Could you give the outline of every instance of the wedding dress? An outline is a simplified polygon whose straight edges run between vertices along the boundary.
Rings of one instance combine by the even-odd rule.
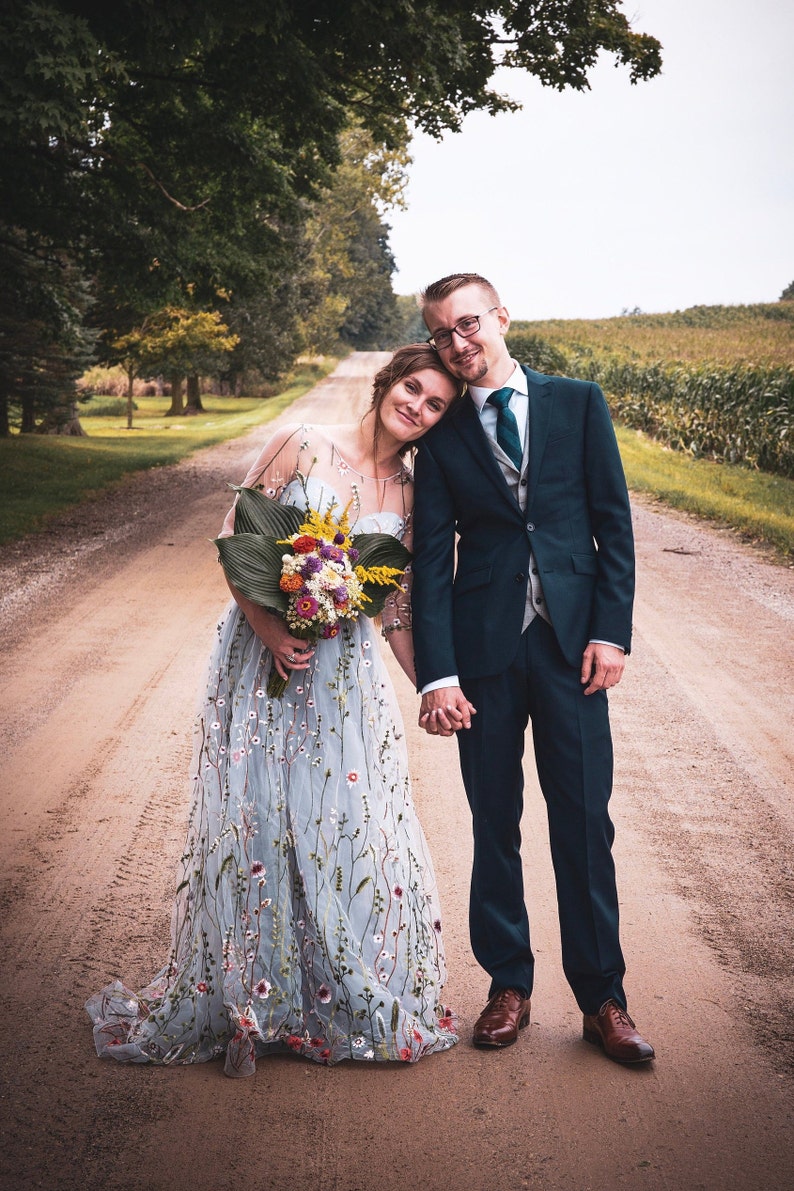
[[[319,641],[309,670],[294,672],[281,701],[266,697],[272,658],[233,601],[218,626],[203,702],[196,720],[191,811],[172,918],[172,948],[167,964],[137,995],[117,980],[87,1002],[99,1055],[129,1062],[192,1063],[224,1055],[227,1075],[251,1075],[257,1057],[288,1050],[329,1065],[344,1059],[413,1061],[457,1042],[454,1020],[442,1001],[445,967],[437,889],[425,838],[413,806],[402,722],[378,643],[380,631],[366,616],[345,623],[337,638]],[[299,427],[275,459],[259,461],[245,481],[284,502],[324,510],[332,503],[349,509],[353,532],[389,532],[410,544],[411,478],[407,471],[377,482],[352,470],[320,427]],[[386,605],[383,625],[397,632],[409,618],[407,583]]]

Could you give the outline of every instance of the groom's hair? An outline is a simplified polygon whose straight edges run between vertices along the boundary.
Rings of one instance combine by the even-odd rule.
[[[495,305],[500,306],[501,302],[498,294],[492,283],[482,276],[475,273],[459,273],[447,276],[429,285],[420,292],[419,303],[421,309],[429,305],[442,301],[464,286],[475,285],[484,291]]]

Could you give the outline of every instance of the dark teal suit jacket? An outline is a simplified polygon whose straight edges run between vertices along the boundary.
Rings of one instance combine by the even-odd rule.
[[[523,514],[497,464],[473,402],[467,396],[418,443],[415,471],[413,622],[418,687],[456,672],[462,679],[496,674],[509,667],[518,649],[526,601],[530,547],[535,556],[554,632],[567,662],[578,669],[588,640],[603,640],[630,649],[634,578],[633,532],[626,484],[609,413],[601,389],[590,382],[545,376],[523,366],[529,384],[529,454],[526,510]]]

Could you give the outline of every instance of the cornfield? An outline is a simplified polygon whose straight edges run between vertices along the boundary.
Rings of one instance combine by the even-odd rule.
[[[695,456],[735,463],[790,477],[794,476],[794,302],[752,307],[701,307],[669,315],[633,315],[616,319],[587,322],[580,320],[512,324],[507,344],[515,357],[537,370],[593,380],[603,388],[615,418],[625,425],[641,430],[662,443]]]

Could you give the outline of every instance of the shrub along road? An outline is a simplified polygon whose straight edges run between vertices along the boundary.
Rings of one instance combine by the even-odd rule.
[[[636,500],[639,575],[635,648],[623,683],[611,696],[618,762],[613,806],[631,1009],[659,1055],[648,1069],[621,1069],[581,1040],[581,1020],[561,974],[553,888],[541,797],[528,762],[524,852],[538,971],[531,1025],[514,1048],[493,1054],[472,1049],[469,1036],[487,987],[469,952],[465,922],[471,837],[453,741],[431,740],[415,728],[417,698],[394,667],[408,735],[416,798],[436,861],[445,909],[450,1002],[461,1017],[461,1045],[412,1067],[344,1064],[331,1070],[289,1057],[264,1060],[250,1081],[225,1080],[220,1063],[165,1070],[118,1066],[96,1059],[83,1001],[115,975],[136,987],[146,983],[165,959],[173,875],[185,827],[192,718],[212,634],[227,593],[211,544],[229,501],[226,483],[241,478],[263,435],[261,431],[139,477],[35,537],[0,551],[2,807],[2,1176],[6,1187],[133,1191],[283,1188],[366,1191],[518,1189],[787,1188],[794,1159],[792,1038],[794,839],[791,688],[794,570],[772,565],[732,536]],[[288,420],[338,421],[365,403],[377,356],[357,354],[283,416]]]

